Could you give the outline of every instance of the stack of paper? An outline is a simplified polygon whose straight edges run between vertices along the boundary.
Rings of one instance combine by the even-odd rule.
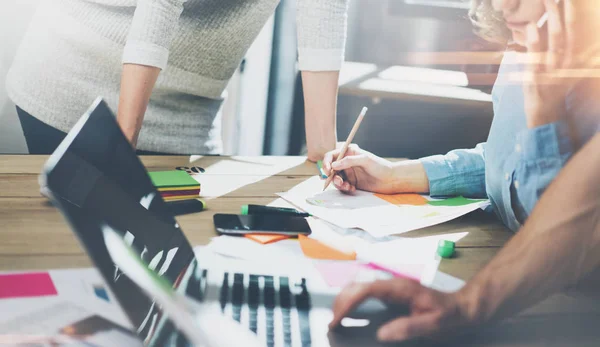
[[[149,172],[149,175],[154,185],[158,190],[165,201],[183,200],[197,198],[200,193],[200,184],[186,172],[177,170],[173,171],[169,171]]]
[[[406,194],[384,195],[361,191],[357,191],[351,195],[342,193],[332,186],[323,192],[323,180],[316,176],[300,184],[285,193],[278,194],[284,199],[296,207],[314,216],[343,228],[358,228],[366,231],[377,238],[398,234],[446,222],[478,209],[487,207],[490,200],[476,200],[457,197],[446,199],[434,199],[428,196],[416,194]]]

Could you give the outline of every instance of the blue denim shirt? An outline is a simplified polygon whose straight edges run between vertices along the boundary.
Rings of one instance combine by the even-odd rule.
[[[425,168],[430,184],[430,195],[435,196],[463,195],[468,197],[489,198],[493,209],[505,225],[514,231],[518,230],[532,211],[541,195],[579,146],[588,141],[600,128],[600,95],[597,81],[592,86],[582,82],[570,91],[566,101],[568,117],[575,132],[573,134],[565,120],[529,129],[526,124],[522,85],[507,82],[510,72],[522,71],[523,67],[515,63],[516,52],[507,52],[501,65],[496,83],[492,92],[494,117],[487,142],[479,144],[474,149],[454,150],[445,155],[438,155],[420,159]]]

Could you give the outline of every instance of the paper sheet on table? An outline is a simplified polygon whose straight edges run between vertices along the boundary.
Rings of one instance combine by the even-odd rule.
[[[310,238],[337,249],[347,254],[349,250],[356,252],[357,263],[366,264],[370,262],[375,262],[397,272],[406,274],[420,279],[423,284],[427,285],[432,282],[439,264],[439,258],[434,255],[440,238],[457,242],[468,233],[457,233],[417,238],[410,238],[394,237],[382,242],[374,242],[368,238],[362,238],[354,234],[347,235],[329,227],[330,224],[314,218],[308,218],[312,232]],[[297,273],[316,266],[321,274],[326,276],[331,273],[317,264],[329,261],[321,260],[316,260],[312,257],[307,257],[303,251],[298,240],[286,240],[271,244],[263,245],[241,237],[221,236],[213,239],[207,247],[212,252],[234,259],[241,259],[271,265]],[[339,283],[343,279],[337,278],[331,279],[327,278],[327,282]],[[351,269],[352,266],[339,264],[340,269]],[[352,271],[348,270],[345,277],[351,277]],[[339,263],[354,263],[350,259]]]
[[[205,172],[191,175],[195,180],[201,184],[201,189],[200,196],[207,199],[223,196],[258,182],[274,175],[304,164],[306,159],[302,157],[268,157],[270,156],[247,158],[246,157],[220,157],[210,166],[204,167]],[[191,156],[189,165],[193,165],[195,161],[201,158],[201,156]]]
[[[111,346],[115,345],[132,346],[144,346],[133,332],[93,312],[94,311],[68,301],[50,301],[24,314],[13,314],[10,319],[0,323],[0,336],[4,336],[4,342],[9,342],[13,345],[74,345]]]
[[[366,231],[375,237],[382,237],[406,232],[446,222],[489,205],[489,200],[471,200],[460,198],[437,200],[421,196],[429,202],[425,204],[413,194],[403,197],[399,195],[383,198],[368,192],[358,191],[350,196],[342,193],[332,186],[322,193],[323,182],[317,175],[284,193],[277,194],[296,207],[326,221],[343,228],[358,228]],[[397,205],[389,201],[399,201],[408,205]]]
[[[329,288],[332,292],[336,292],[346,285],[354,281],[361,282],[366,282],[378,279],[392,278],[367,269],[360,262],[342,261],[308,261],[300,259],[289,262],[274,262],[267,257],[254,256],[252,260],[224,256],[213,251],[211,246],[200,246],[193,248],[199,263],[205,268],[226,271],[237,271],[270,275],[301,276],[312,281],[316,281]],[[423,285],[445,292],[452,292],[458,290],[464,285],[464,281],[438,271],[434,271],[433,275],[426,279],[420,280]],[[411,265],[405,265],[400,269],[404,272]],[[244,240],[249,243],[252,241]]]
[[[0,299],[0,322],[11,320],[14,316],[25,315],[37,311],[49,305],[69,302],[85,308],[90,311],[124,327],[131,328],[130,323],[113,294],[105,283],[99,272],[94,267],[85,269],[74,269],[52,270],[44,272],[10,272],[0,273],[0,283],[3,278],[18,278],[26,280],[38,279],[33,285],[38,285],[42,281],[44,292],[40,289],[36,289],[38,295],[30,295],[33,293],[30,288],[24,288],[16,293],[17,288],[13,288],[12,297]],[[51,286],[56,294],[48,295]]]
[[[449,293],[458,291],[465,285],[465,281],[442,272],[438,271],[435,275],[429,287],[436,290]]]

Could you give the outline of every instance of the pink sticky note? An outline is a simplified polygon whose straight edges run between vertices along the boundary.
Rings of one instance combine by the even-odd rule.
[[[0,274],[0,299],[11,298],[22,298],[46,296],[52,296],[57,295],[57,291],[49,274],[47,273],[23,273],[21,274]]]
[[[424,265],[418,264],[410,265],[392,266],[385,266],[380,264],[374,263],[369,263],[364,265],[370,269],[377,270],[386,272],[396,277],[409,279],[419,281],[425,268]]]
[[[331,287],[343,287],[349,284],[354,280],[361,269],[361,265],[355,262],[343,261],[330,261],[326,262],[319,262],[315,264],[315,266],[322,276],[327,284]]]

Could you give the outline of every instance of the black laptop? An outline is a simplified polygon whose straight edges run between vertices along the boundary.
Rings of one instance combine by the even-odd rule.
[[[371,324],[365,327],[342,328],[339,333],[328,333],[327,324],[332,317],[330,308],[335,295],[330,288],[320,288],[304,278],[247,273],[234,268],[211,271],[211,264],[199,264],[191,246],[165,203],[153,185],[143,165],[122,133],[113,114],[100,97],[73,128],[47,162],[40,177],[41,189],[62,212],[93,262],[111,289],[140,339],[148,345],[160,346],[173,345],[189,346],[186,337],[178,331],[154,300],[119,270],[109,255],[101,228],[108,225],[120,235],[152,270],[172,285],[175,290],[201,302],[213,302],[220,306],[222,314],[230,316],[258,335],[266,346],[325,346],[334,345],[353,346],[374,345],[376,326],[384,316],[373,307],[367,307],[356,315],[367,315],[372,318]]]

